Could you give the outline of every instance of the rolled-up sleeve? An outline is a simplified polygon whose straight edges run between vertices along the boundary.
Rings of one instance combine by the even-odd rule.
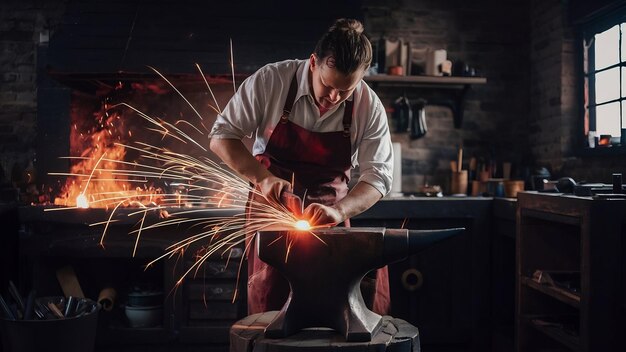
[[[231,139],[241,139],[245,136],[251,136],[259,126],[259,121],[262,117],[265,97],[264,82],[264,75],[261,70],[245,80],[231,99],[222,112],[218,115],[209,135],[210,138]]]
[[[359,181],[367,183],[375,188],[384,196],[390,192],[393,178],[393,151],[386,113],[381,102],[377,100],[372,117],[369,121],[358,149],[358,159],[360,171]]]

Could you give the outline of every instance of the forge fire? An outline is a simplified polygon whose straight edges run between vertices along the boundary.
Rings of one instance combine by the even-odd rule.
[[[94,207],[107,208],[118,204],[120,199],[127,199],[123,206],[144,206],[165,204],[171,206],[182,207],[195,205],[184,196],[188,190],[185,184],[169,182],[167,177],[148,177],[137,172],[139,164],[159,168],[159,163],[141,156],[141,148],[127,148],[131,144],[138,141],[145,145],[157,145],[167,150],[183,150],[192,157],[201,157],[194,148],[185,147],[185,143],[175,138],[166,138],[165,133],[156,126],[146,121],[147,115],[159,123],[177,126],[185,135],[200,134],[206,131],[207,124],[203,121],[188,123],[189,115],[214,116],[204,90],[190,88],[190,84],[182,84],[185,96],[193,102],[189,105],[181,103],[181,99],[166,82],[156,81],[126,82],[118,81],[113,84],[99,83],[98,89],[90,94],[75,89],[72,96],[69,156],[61,156],[69,161],[69,173],[62,170],[50,170],[49,174],[62,177],[55,187],[44,187],[34,203],[46,205],[51,204],[67,207]],[[224,192],[214,191],[211,196],[219,197],[221,207],[233,204]],[[200,142],[206,139],[197,138]]]

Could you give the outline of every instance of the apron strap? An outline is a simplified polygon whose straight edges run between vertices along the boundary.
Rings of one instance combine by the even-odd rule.
[[[281,122],[284,123],[287,121],[294,104],[295,97],[297,93],[297,72],[293,77],[291,81],[288,94],[284,104],[283,111],[281,118]]]
[[[345,106],[343,118],[344,136],[346,137],[350,137],[350,131],[352,119],[353,105],[353,100],[346,100],[345,102]]]

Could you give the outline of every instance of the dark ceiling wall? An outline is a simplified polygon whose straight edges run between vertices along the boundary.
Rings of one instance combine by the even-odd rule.
[[[184,73],[195,72],[194,64],[199,63],[207,74],[221,74],[230,73],[230,56],[229,41],[233,41],[235,69],[239,73],[250,73],[267,63],[292,58],[306,58],[312,51],[317,40],[336,17],[360,17],[360,0],[338,1],[316,1],[312,3],[285,0],[251,1],[234,0],[230,1],[177,1],[159,0],[155,1],[125,0],[100,1],[70,0],[63,17],[50,39],[48,62],[52,70],[66,72],[147,72],[146,65],[154,66],[167,73]]]

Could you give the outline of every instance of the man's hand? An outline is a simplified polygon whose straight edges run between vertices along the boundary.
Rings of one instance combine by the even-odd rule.
[[[257,160],[253,157],[241,141],[236,139],[217,139],[213,138],[210,142],[210,149],[217,155],[233,170],[248,180],[260,189],[263,196],[272,204],[278,204],[281,192],[285,187],[291,187],[288,181],[276,177],[269,171]]]
[[[311,225],[318,226],[334,226],[346,220],[346,217],[337,209],[333,207],[323,205],[319,203],[312,203],[305,209],[303,218],[308,220]]]
[[[311,224],[317,226],[334,226],[348,219],[361,213],[369,208],[381,198],[382,194],[369,184],[362,182],[358,182],[349,193],[346,197],[339,201],[331,207],[316,203],[311,204],[304,210],[304,218],[308,219]]]
[[[270,204],[281,204],[280,196],[282,192],[287,190],[291,191],[291,186],[289,182],[285,180],[269,174],[268,176],[260,180],[257,184],[263,196],[267,199]]]

